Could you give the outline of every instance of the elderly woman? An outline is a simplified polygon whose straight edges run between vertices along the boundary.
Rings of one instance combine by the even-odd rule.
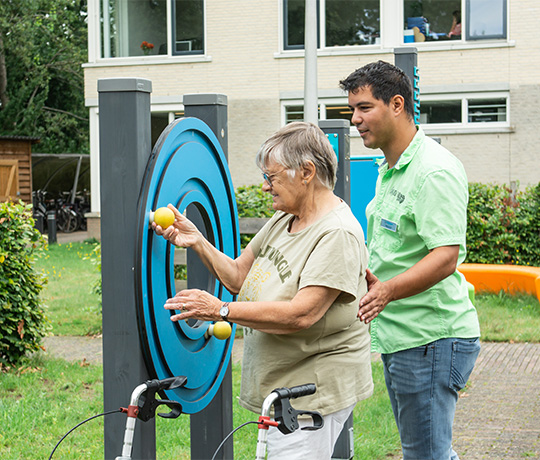
[[[301,408],[322,412],[325,423],[323,429],[316,431],[297,431],[284,437],[275,427],[268,433],[268,459],[330,459],[336,439],[357,402],[370,396],[373,388],[370,361],[370,341],[367,327],[357,319],[358,302],[367,291],[366,276],[367,254],[362,229],[347,205],[333,193],[336,178],[337,158],[329,142],[319,127],[309,123],[296,122],[285,126],[267,140],[258,153],[256,161],[263,173],[263,190],[272,195],[275,214],[253,239],[238,258],[233,260],[219,251],[206,240],[192,223],[171,206],[176,216],[175,224],[165,230],[154,224],[155,231],[177,246],[191,247],[209,269],[231,293],[238,293],[237,302],[226,303],[206,292],[194,289],[182,291],[167,301],[165,308],[182,312],[171,317],[174,322],[191,318],[212,321],[224,319],[244,326],[244,351],[240,405],[259,414],[264,398],[275,388],[313,382],[317,387],[317,393],[301,400]]]

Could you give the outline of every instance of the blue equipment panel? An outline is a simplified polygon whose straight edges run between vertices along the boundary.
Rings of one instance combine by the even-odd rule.
[[[338,160],[339,162],[339,138],[337,133],[333,133],[331,134],[326,134],[326,136],[330,143],[335,153]]]
[[[205,228],[200,229],[217,248],[232,258],[236,258],[240,251],[239,228],[235,196],[229,171],[223,151],[216,136],[204,122],[195,118],[182,118],[171,123],[160,136],[149,159],[138,205],[139,214],[138,245],[136,249],[135,270],[138,289],[137,298],[138,321],[143,344],[145,360],[149,370],[159,379],[175,376],[187,376],[187,386],[165,392],[167,398],[181,403],[185,413],[192,414],[199,412],[211,402],[223,379],[230,359],[235,331],[234,324],[230,339],[224,340],[204,336],[211,323],[202,321],[184,321],[174,322],[170,319],[174,312],[164,309],[165,300],[175,295],[174,274],[174,247],[162,237],[155,234],[149,225],[149,213],[170,203],[183,213],[189,205],[194,206],[202,217]],[[232,301],[233,297],[213,276],[207,291],[225,301]]]
[[[361,225],[364,232],[364,237],[367,238],[367,222],[365,210],[370,201],[374,198],[376,184],[378,176],[378,167],[377,160],[384,159],[384,155],[375,155],[371,156],[363,156],[351,157],[350,162],[351,192],[351,210]]]

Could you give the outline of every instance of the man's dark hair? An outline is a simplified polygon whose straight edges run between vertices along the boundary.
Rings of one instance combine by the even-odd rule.
[[[354,71],[345,79],[340,81],[340,86],[344,91],[355,93],[361,88],[369,88],[375,99],[383,101],[388,106],[392,97],[396,95],[400,95],[404,98],[405,106],[405,110],[410,119],[414,119],[413,91],[410,79],[402,70],[395,66],[386,62],[379,60],[379,61],[368,64]]]

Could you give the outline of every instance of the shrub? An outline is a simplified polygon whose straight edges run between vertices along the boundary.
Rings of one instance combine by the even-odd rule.
[[[469,194],[467,244],[468,253],[466,263],[510,264],[540,266],[540,185],[528,188],[523,192],[513,193],[511,189],[505,185],[469,183]]]
[[[540,266],[540,184],[528,188],[524,194],[520,196],[520,208],[524,216],[527,216],[527,223],[525,228],[521,228],[520,237],[521,245],[520,249],[521,253],[521,258],[524,264],[528,264],[532,266]]]
[[[40,347],[41,339],[48,330],[48,324],[44,311],[40,302],[39,295],[46,281],[44,276],[36,272],[33,266],[35,252],[43,247],[44,241],[38,230],[34,228],[34,221],[32,217],[31,206],[22,203],[2,202],[0,207],[0,365],[16,365],[29,352],[37,351]]]
[[[241,186],[236,189],[236,199],[239,218],[256,217],[270,217],[273,215],[274,211],[272,207],[272,197],[269,193],[263,192],[261,184],[257,185]]]
[[[261,218],[270,217],[273,215],[274,211],[272,207],[272,196],[268,193],[262,191],[262,185],[239,186],[236,190],[236,198],[238,214],[238,218]],[[252,234],[242,234],[240,238],[241,242],[241,247],[245,248],[254,235]]]

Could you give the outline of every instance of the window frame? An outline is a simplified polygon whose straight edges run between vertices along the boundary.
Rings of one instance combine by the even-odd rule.
[[[288,25],[287,10],[288,12],[287,5],[290,0],[282,0],[283,22],[283,37],[282,35],[283,43],[283,49],[288,51],[295,50],[304,50],[305,45],[288,45],[288,32],[289,28]],[[320,0],[316,0],[317,8],[317,48],[321,48],[321,28],[320,5]],[[326,0],[322,0],[323,2]],[[304,22],[305,25],[305,19]]]
[[[348,106],[348,101],[347,96],[343,96],[339,97],[319,97],[318,100],[319,121],[327,120],[327,116],[326,107],[330,105],[339,105]],[[284,126],[289,123],[287,120],[287,107],[298,106],[304,106],[304,100],[300,98],[281,98],[280,105],[281,103],[281,126]],[[359,134],[355,127],[351,123],[350,136],[359,136]],[[351,122],[351,118],[342,118],[350,122]]]
[[[139,63],[144,64],[151,60],[153,63],[168,62],[202,62],[211,61],[211,57],[207,56],[207,0],[203,0],[203,51],[179,52],[172,52],[175,47],[175,40],[174,36],[175,30],[174,20],[175,0],[166,0],[166,16],[165,20],[167,27],[166,35],[167,39],[167,53],[144,56],[123,56],[113,57],[104,55],[105,45],[105,35],[104,31],[106,26],[103,8],[103,2],[108,0],[95,0],[95,3],[90,2],[88,6],[93,5],[97,21],[89,20],[89,28],[91,28],[91,24],[95,24],[95,29],[97,33],[94,38],[96,40],[91,44],[89,39],[89,62],[84,66],[90,66],[94,63],[101,65],[110,63],[110,65],[131,65]],[[92,19],[91,10],[89,7],[89,15]]]
[[[431,89],[427,88],[425,92],[420,91],[420,103],[430,101],[434,102],[441,101],[457,100],[461,101],[461,123],[421,123],[420,125],[427,134],[434,135],[485,133],[504,133],[513,131],[510,118],[510,111],[511,103],[510,90],[505,87],[498,87],[497,85],[492,88],[483,91],[478,88],[448,88],[448,91],[442,92],[436,88]],[[506,99],[506,122],[468,122],[468,101],[476,99],[488,100],[490,99]],[[348,100],[346,96],[319,96],[318,100],[319,114],[319,120],[326,120],[326,106],[331,105],[348,105]],[[287,122],[287,106],[303,106],[305,101],[297,95],[293,96],[288,94],[283,94],[280,101],[281,109],[281,126],[285,126]],[[359,137],[359,133],[351,122],[350,137]],[[350,118],[342,118],[350,121]]]
[[[323,120],[327,120],[326,115],[326,107],[329,105],[348,105],[347,97],[338,98],[340,97],[323,98],[319,97],[318,101],[319,117],[319,121]],[[298,106],[304,106],[304,99],[289,99],[283,100],[282,98],[281,102],[282,114],[282,125],[287,124],[287,107]]]
[[[504,36],[476,37],[468,38],[468,22],[466,9],[472,0],[460,0],[461,9],[463,13],[464,24],[461,39],[405,43],[403,34],[405,17],[404,0],[380,0],[380,39],[374,44],[337,46],[327,47],[325,41],[324,21],[326,17],[320,17],[318,22],[319,44],[317,51],[317,56],[352,55],[366,55],[392,51],[395,47],[404,46],[415,46],[419,52],[428,51],[441,51],[465,49],[503,48],[515,46],[515,41],[509,39],[509,11],[508,0],[504,0],[504,17],[503,22]],[[279,1],[278,32],[279,48],[274,54],[275,59],[302,57],[304,53],[304,47],[286,48],[286,0]],[[318,0],[318,15],[324,7],[327,0]]]
[[[486,35],[481,37],[477,36],[473,37],[470,33],[471,22],[469,20],[471,8],[471,4],[475,0],[465,0],[466,6],[465,8],[467,21],[465,27],[465,33],[466,41],[471,41],[476,42],[486,40],[508,40],[508,0],[503,0],[503,13],[502,22],[503,30],[501,34]]]
[[[340,49],[365,49],[365,47],[375,47],[380,48],[380,44],[346,45],[326,46],[326,2],[332,0],[316,0],[317,8],[317,51],[337,48]],[[287,42],[288,27],[287,14],[287,5],[289,0],[281,0],[281,17],[282,39],[282,44],[281,48],[284,52],[299,51],[303,51],[305,45],[288,45]],[[383,15],[383,9],[382,0],[379,0],[379,21],[380,29],[382,29]],[[378,31],[381,36],[383,31]]]
[[[170,40],[171,48],[169,53],[165,56],[181,56],[196,55],[198,56],[206,54],[206,34],[207,30],[206,25],[206,0],[201,0],[203,3],[202,15],[203,33],[203,43],[201,51],[197,50],[193,50],[178,52],[176,49],[176,4],[176,0],[170,0],[170,22],[168,22],[168,27],[170,30]]]
[[[506,132],[511,130],[510,117],[510,91],[493,91],[457,92],[425,94],[420,91],[420,108],[423,102],[452,101],[459,100],[461,103],[461,123],[420,123],[420,125],[427,134],[454,134],[480,132]],[[469,101],[478,99],[485,100],[492,100],[505,99],[506,103],[505,111],[506,115],[506,121],[496,122],[469,122]]]
[[[460,39],[449,40],[416,42],[408,43],[405,42],[403,32],[401,35],[401,45],[418,47],[419,50],[423,48],[444,48],[449,46],[453,48],[457,44],[467,45],[480,44],[491,41],[508,41],[508,0],[503,0],[503,15],[502,22],[503,32],[499,34],[479,36],[472,37],[470,34],[470,16],[471,4],[476,0],[460,0],[462,15],[462,34]],[[404,0],[400,0],[401,13],[403,24],[405,24],[405,17]]]

